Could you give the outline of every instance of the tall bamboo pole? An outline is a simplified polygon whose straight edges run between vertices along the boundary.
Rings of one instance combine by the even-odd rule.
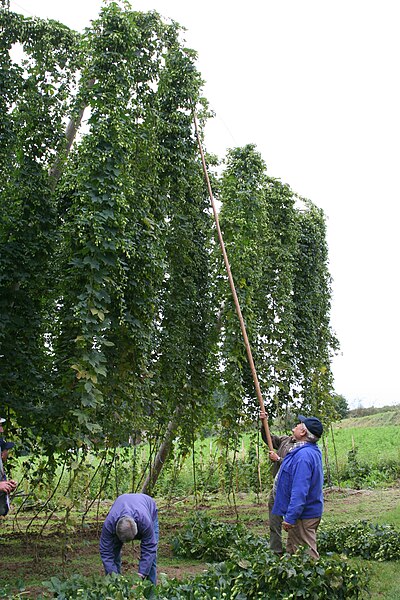
[[[211,186],[199,133],[196,115],[193,115],[196,135],[202,162],[204,176],[206,181],[216,226],[219,241],[221,249],[236,310],[239,320],[243,338],[251,371],[258,400],[262,411],[265,411],[265,407],[253,358],[251,349],[248,338],[246,329],[237,295],[233,278],[220,227],[217,209]],[[266,436],[268,445],[270,452],[274,450],[266,416],[262,421]]]

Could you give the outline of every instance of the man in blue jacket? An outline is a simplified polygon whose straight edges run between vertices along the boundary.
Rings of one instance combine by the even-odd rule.
[[[288,532],[286,551],[293,554],[300,546],[308,546],[310,555],[316,559],[320,558],[317,551],[316,534],[323,511],[323,476],[322,455],[317,443],[323,431],[322,423],[315,417],[306,417],[298,415],[299,422],[292,431],[296,441],[292,449],[283,460],[275,482],[276,492],[273,514],[282,515],[284,519],[282,527]]]
[[[124,494],[119,496],[111,507],[103,525],[100,541],[100,554],[106,574],[114,572],[121,573],[121,551],[123,543],[136,539],[141,541],[141,552],[138,573],[141,578],[147,578],[155,584],[157,572],[156,570],[157,550],[159,536],[158,513],[155,501],[147,494]]]

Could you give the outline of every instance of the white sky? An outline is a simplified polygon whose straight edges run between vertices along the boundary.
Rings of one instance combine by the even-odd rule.
[[[206,130],[206,149],[223,157],[227,148],[254,143],[266,162],[269,174],[280,179],[298,193],[309,198],[325,211],[327,217],[330,269],[333,279],[332,325],[341,343],[341,353],[333,363],[336,392],[344,395],[352,407],[400,403],[397,375],[400,334],[398,269],[399,241],[399,189],[398,182],[400,131],[400,98],[399,75],[400,37],[398,33],[400,6],[398,0],[251,0],[241,4],[228,0],[205,0],[195,3],[190,0],[132,0],[132,7],[139,11],[155,10],[185,26],[187,45],[199,53],[198,67],[206,81],[205,92],[216,117]],[[102,0],[11,0],[11,9],[26,15],[56,19],[77,30],[83,30],[98,14]]]

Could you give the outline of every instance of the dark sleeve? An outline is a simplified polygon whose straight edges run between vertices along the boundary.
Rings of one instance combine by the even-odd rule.
[[[282,438],[280,436],[272,435],[271,436],[272,444],[274,448],[274,449],[278,449],[281,443]],[[264,427],[262,424],[261,429],[261,435],[263,440],[267,445],[268,443]]]

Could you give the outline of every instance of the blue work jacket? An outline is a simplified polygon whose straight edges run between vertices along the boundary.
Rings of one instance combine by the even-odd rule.
[[[146,577],[149,573],[157,552],[157,540],[154,528],[155,522],[157,518],[157,507],[155,502],[149,495],[137,493],[139,494],[125,494],[121,495],[116,499],[109,512],[104,522],[100,539],[100,553],[106,574],[113,572],[120,573],[120,556],[122,544],[116,534],[116,525],[119,519],[127,516],[133,518],[137,525],[138,533],[135,539],[141,540],[141,551],[138,572]]]
[[[321,449],[314,443],[307,443],[301,446],[293,448],[284,458],[277,476],[275,500],[272,513],[283,516],[287,523],[294,525],[298,519],[318,518],[322,516],[323,508],[323,470]]]

